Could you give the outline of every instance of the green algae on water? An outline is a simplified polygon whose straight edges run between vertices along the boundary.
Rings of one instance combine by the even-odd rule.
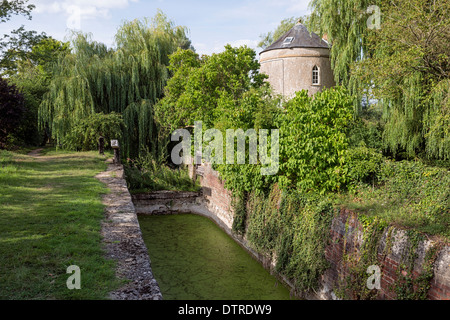
[[[201,216],[190,214],[180,214],[182,215],[145,216],[138,218],[151,261],[153,274],[158,281],[164,300],[292,300],[288,289],[265,269],[210,219]]]

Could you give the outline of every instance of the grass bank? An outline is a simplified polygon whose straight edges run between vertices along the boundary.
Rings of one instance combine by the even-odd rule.
[[[448,163],[444,163],[442,166],[430,165],[418,161],[383,161],[377,173],[376,182],[372,184],[359,184],[353,191],[336,196],[336,203],[355,212],[373,217],[377,216],[392,225],[405,229],[413,229],[420,232],[450,240],[450,175]]]
[[[108,292],[118,285],[114,272],[114,262],[105,259],[102,248],[100,232],[104,209],[100,196],[108,191],[104,185],[93,177],[106,169],[105,159],[94,152],[80,153],[57,152],[46,149],[40,157],[34,157],[0,150],[0,254],[1,258],[0,299],[106,299]],[[70,265],[79,265],[81,272],[81,290],[68,290],[66,283],[70,275],[65,272]]]

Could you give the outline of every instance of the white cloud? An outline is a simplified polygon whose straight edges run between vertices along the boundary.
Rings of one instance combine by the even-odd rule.
[[[65,15],[67,19],[67,27],[77,29],[81,29],[81,21],[85,19],[108,18],[110,10],[117,9],[123,9],[129,6],[133,2],[137,2],[140,0],[65,0],[61,1],[47,0],[42,0],[36,4],[35,13],[45,13],[56,14],[61,13]]]
[[[40,0],[36,5],[36,13],[43,13],[47,12],[52,13],[56,13],[64,11],[64,9],[70,6],[75,6],[80,7],[81,10],[85,10],[89,11],[92,7],[100,10],[103,9],[122,9],[128,7],[131,2],[137,2],[140,0],[64,0],[60,1],[50,0]]]

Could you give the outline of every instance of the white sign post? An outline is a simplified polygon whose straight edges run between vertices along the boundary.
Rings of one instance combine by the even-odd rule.
[[[114,158],[113,163],[117,165],[121,164],[120,163],[120,151],[119,144],[118,140],[111,140],[111,146],[114,150]]]
[[[119,149],[119,144],[118,140],[111,140],[111,147],[114,149]]]

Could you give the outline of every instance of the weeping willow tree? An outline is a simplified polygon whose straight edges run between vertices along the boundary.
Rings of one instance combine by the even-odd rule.
[[[336,82],[346,86],[355,97],[354,103],[356,111],[361,111],[363,97],[376,99],[382,108],[385,125],[383,140],[386,149],[394,154],[403,153],[408,157],[419,156],[434,159],[450,159],[450,132],[449,81],[450,29],[450,3],[446,0],[394,0],[386,1],[348,0],[312,0],[310,6],[313,11],[311,18],[320,28],[320,33],[327,33],[332,44],[331,59]]]
[[[309,24],[314,25],[317,32],[322,36],[326,34],[330,43],[332,44],[330,55],[331,63],[336,83],[345,86],[355,98],[354,102],[355,114],[361,111],[362,100],[368,93],[367,87],[361,81],[360,77],[354,75],[351,71],[352,65],[356,62],[360,61],[370,54],[366,39],[368,32],[377,26],[375,6],[381,1],[379,0],[312,0],[309,5],[312,12],[309,18]]]
[[[124,154],[129,157],[133,157],[148,150],[157,153],[157,142],[154,137],[153,105],[163,96],[163,89],[169,76],[167,69],[169,63],[168,56],[179,47],[185,48],[190,46],[185,27],[177,27],[161,11],[152,19],[136,20],[124,23],[119,29],[116,35],[116,49],[109,49],[103,44],[93,41],[90,35],[75,32],[72,38],[72,52],[59,60],[54,70],[54,78],[46,95],[39,109],[40,126],[48,126],[58,144],[64,146],[66,137],[77,123],[95,113],[107,114],[113,112],[122,114],[125,128],[121,138]]]
[[[395,0],[382,3],[383,21],[381,28],[368,35],[367,42],[372,54],[361,62],[354,74],[367,83],[371,81],[374,95],[379,99],[382,106],[386,124],[383,136],[385,144],[394,154],[403,152],[410,157],[418,156],[433,159],[450,159],[450,28],[450,2],[446,0]]]

